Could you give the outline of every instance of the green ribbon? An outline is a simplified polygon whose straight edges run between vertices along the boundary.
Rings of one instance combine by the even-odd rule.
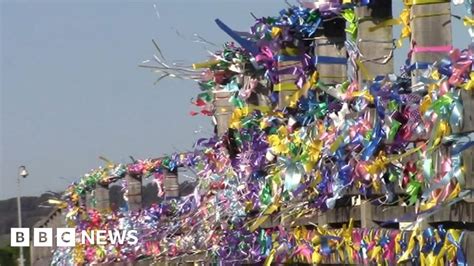
[[[272,201],[271,192],[270,184],[268,182],[263,188],[260,196],[260,200],[263,205],[268,206],[270,205]]]
[[[203,82],[199,82],[198,84],[200,88],[202,91],[206,91],[213,90],[215,88],[216,84],[213,80],[209,80],[211,81]]]
[[[260,231],[258,240],[260,244],[261,250],[261,255],[267,254],[265,253],[267,252],[266,245],[266,238],[265,229],[262,228]]]
[[[399,178],[400,176],[401,178],[401,170],[398,168],[391,168],[389,171],[389,181],[393,183],[394,182],[396,182]]]
[[[392,125],[391,125],[389,133],[388,138],[389,141],[393,141],[401,125],[401,123],[396,120],[392,120]]]
[[[353,9],[346,9],[341,12],[341,16],[348,22],[348,26],[347,24],[345,30],[347,32],[353,41],[356,40],[357,36],[358,27],[357,22],[357,18],[355,13]]]
[[[437,114],[440,116],[446,116],[449,112],[451,104],[454,101],[451,95],[447,94],[446,94],[442,96],[437,100],[432,103],[431,110],[432,108],[435,112]]]
[[[414,205],[416,202],[421,191],[421,182],[418,181],[412,178],[408,185],[406,191],[409,196],[409,205]]]
[[[210,92],[206,92],[198,94],[198,98],[199,98],[206,102],[211,102],[213,99],[213,97]]]
[[[230,99],[230,102],[237,108],[243,108],[245,106],[245,102],[239,97],[236,97],[236,95],[232,95]]]
[[[396,101],[394,100],[392,100],[388,102],[387,109],[392,112],[396,111],[397,109],[398,111],[398,105]]]

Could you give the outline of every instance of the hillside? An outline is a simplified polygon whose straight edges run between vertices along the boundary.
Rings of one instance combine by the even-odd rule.
[[[52,208],[44,207],[39,207],[46,205],[47,200],[52,196],[49,194],[44,194],[38,197],[22,197],[22,202],[23,224],[24,227],[31,227],[38,221],[50,212]],[[16,198],[11,198],[9,199],[0,201],[0,247],[8,245],[9,239],[10,228],[17,226],[17,207]],[[112,186],[110,189],[110,203],[112,208],[114,209],[125,206],[125,202],[123,198],[123,193],[120,186]],[[148,206],[159,201],[157,195],[157,188],[150,183],[143,187],[143,202],[144,206]],[[192,192],[194,187],[192,183],[186,182],[180,184],[180,190],[182,195],[186,195]]]

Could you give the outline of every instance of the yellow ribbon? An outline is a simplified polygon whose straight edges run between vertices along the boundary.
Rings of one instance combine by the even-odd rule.
[[[241,125],[241,119],[249,114],[249,109],[248,107],[245,107],[241,108],[235,108],[230,120],[230,128],[239,129]]]
[[[272,249],[269,255],[266,259],[264,263],[264,266],[270,266],[272,264],[276,250],[274,249]]]
[[[289,107],[295,107],[298,101],[303,95],[307,95],[307,91],[310,89],[317,83],[319,76],[317,71],[314,71],[309,80],[305,82],[302,89],[300,90],[299,91],[295,84],[292,85],[294,86],[286,85],[279,89],[282,90],[286,90],[285,89],[289,91],[294,90],[296,90],[294,94],[290,97],[289,102]]]
[[[274,204],[271,205],[266,209],[262,216],[261,216],[258,218],[257,219],[250,228],[249,230],[252,231],[254,231],[262,224],[268,219],[268,217],[278,209],[278,205]]]
[[[416,15],[412,16],[412,20],[420,18],[432,17],[437,16],[449,15],[450,17],[451,13],[445,12],[440,12],[442,13],[438,13],[424,14]]]
[[[395,155],[387,157],[384,152],[380,152],[374,162],[365,167],[368,173],[372,174],[373,175],[377,173],[383,172],[387,165],[394,162],[399,160],[416,152],[422,148],[424,146],[418,146],[418,147],[411,149],[405,153],[399,155]]]
[[[52,205],[56,205],[58,208],[63,209],[67,207],[67,202],[61,200],[53,199],[48,199],[48,203]]]
[[[214,59],[214,60],[205,61],[205,62],[196,63],[192,64],[193,69],[197,70],[195,69],[209,68],[219,63],[219,60]]]
[[[282,32],[281,28],[277,27],[272,27],[271,31],[271,35],[273,39],[274,38],[280,35]]]
[[[371,103],[375,102],[373,97],[369,92],[368,90],[364,90],[362,91],[357,91],[352,93],[352,96],[357,97],[362,97],[369,101]]]
[[[463,22],[465,26],[472,26],[470,27],[474,26],[474,18],[466,16],[463,18]]]
[[[340,146],[343,142],[344,141],[344,137],[342,136],[340,136],[331,144],[330,149],[331,153],[334,153]]]
[[[413,252],[414,247],[415,249],[415,241],[419,230],[417,226],[410,236],[410,238],[407,249],[399,259],[397,262],[399,264],[403,262],[408,260]]]
[[[411,36],[410,19],[410,9],[406,7],[402,10],[402,11],[400,15],[400,21],[403,26],[399,39],[397,41],[397,46],[398,48],[402,46],[403,40],[410,37]]]
[[[289,103],[289,107],[293,108],[297,106],[296,105],[301,96],[301,90],[297,90],[291,97],[290,95]]]
[[[289,151],[287,136],[284,132],[285,131],[280,131],[279,134],[273,134],[268,137],[268,141],[271,147],[273,152],[277,154],[287,154]]]
[[[378,24],[374,26],[369,28],[369,32],[372,32],[382,28],[397,25],[402,25],[403,27],[401,31],[400,36],[396,43],[396,45],[398,48],[402,46],[403,40],[410,37],[411,33],[410,24],[410,10],[406,5],[405,7],[400,14],[400,17],[395,19],[390,19],[383,21]]]
[[[297,91],[298,89],[297,85],[293,82],[280,82],[282,83],[278,83],[273,86],[273,90],[278,92],[283,91]]]
[[[423,114],[428,110],[432,103],[431,97],[429,95],[425,95],[420,103],[419,109],[421,114]]]
[[[404,4],[408,6],[415,5],[435,4],[438,3],[447,3],[451,1],[447,0],[403,0]]]
[[[372,32],[378,30],[382,28],[391,26],[398,25],[402,24],[402,20],[398,18],[399,19],[395,19],[391,18],[393,19],[388,19],[377,24],[376,25],[369,28],[369,32]]]
[[[369,72],[365,66],[361,61],[357,59],[356,62],[357,65],[361,72],[364,79],[367,80],[373,80],[374,78]]]
[[[285,47],[280,50],[280,52],[281,54],[291,56],[295,56],[299,54],[300,53],[298,48],[292,47]]]
[[[434,136],[434,140],[429,150],[431,150],[438,146],[440,144],[443,137],[449,135],[451,130],[448,122],[444,120],[440,120],[438,124],[437,125],[436,130]]]
[[[471,72],[470,75],[470,77],[469,81],[462,85],[462,88],[465,90],[472,90],[474,87],[474,72]]]

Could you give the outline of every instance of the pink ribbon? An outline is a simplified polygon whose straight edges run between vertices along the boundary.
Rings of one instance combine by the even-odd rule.
[[[272,64],[274,60],[273,59],[273,53],[271,49],[267,46],[263,46],[260,50],[260,54],[258,54],[255,58],[257,62],[261,62],[265,63]]]
[[[463,80],[463,76],[467,76],[471,68],[472,64],[472,60],[471,55],[469,51],[465,51],[462,53],[458,50],[460,49],[456,49],[451,52],[450,58],[451,56],[451,61],[453,65],[453,72],[451,76],[448,81],[450,85],[459,85]]]
[[[453,48],[453,47],[448,45],[446,46],[428,46],[424,47],[416,46],[413,48],[413,53],[417,53],[436,52],[450,52]]]
[[[318,1],[310,1],[312,2],[299,1],[300,5],[306,8],[313,9],[317,9],[322,12],[332,12],[337,13],[340,11],[341,5],[339,1],[337,0],[320,0]]]

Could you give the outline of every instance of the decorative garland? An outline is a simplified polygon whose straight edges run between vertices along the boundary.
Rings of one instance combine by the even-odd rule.
[[[380,205],[396,202],[395,186],[406,192],[406,205],[420,204],[421,210],[407,220],[422,220],[447,205],[461,201],[470,191],[463,191],[464,180],[461,153],[474,143],[468,133],[453,134],[452,129],[462,125],[462,103],[459,92],[474,88],[474,76],[471,71],[473,59],[473,51],[453,49],[446,59],[426,67],[419,84],[411,84],[411,72],[419,67],[410,65],[404,67],[400,76],[378,76],[365,86],[360,86],[355,72],[364,68],[355,40],[357,25],[353,4],[328,1],[324,5],[303,2],[301,7],[292,7],[281,11],[279,16],[258,19],[247,35],[234,31],[218,19],[217,25],[230,35],[240,47],[232,43],[225,44],[223,51],[215,53],[209,61],[195,64],[192,69],[181,66],[171,67],[158,57],[156,71],[166,76],[176,76],[197,80],[202,91],[194,102],[201,110],[192,114],[213,115],[214,92],[224,91],[232,94],[230,101],[235,107],[227,134],[221,138],[214,137],[197,141],[194,152],[124,164],[115,164],[107,160],[107,165],[86,175],[68,188],[62,199],[53,202],[65,209],[68,222],[79,230],[128,228],[141,231],[138,245],[88,245],[56,250],[53,261],[59,265],[141,260],[145,258],[159,259],[178,259],[183,255],[204,252],[215,261],[280,262],[318,263],[333,259],[345,263],[394,263],[404,261],[420,262],[427,265],[465,262],[460,243],[463,234],[458,230],[432,229],[405,231],[382,229],[356,229],[350,224],[341,230],[329,230],[323,227],[286,229],[281,226],[261,228],[272,217],[288,216],[297,217],[309,213],[319,213],[335,207],[335,203],[351,189],[358,189],[362,197],[381,192]],[[193,194],[180,199],[168,200],[138,212],[119,211],[102,214],[94,210],[86,210],[81,204],[81,197],[98,185],[108,185],[128,175],[143,177],[153,176],[159,188],[159,196],[163,196],[163,172],[185,166],[196,173],[198,184]],[[337,16],[348,21],[346,31],[352,36],[346,43],[349,81],[336,85],[323,84],[319,79],[316,65],[322,62],[339,63],[338,59],[314,55],[314,39],[323,21]],[[287,109],[277,108],[281,91],[292,91]],[[433,157],[440,155],[442,169],[437,171]],[[266,105],[252,103],[252,97],[262,98]],[[442,153],[440,149],[443,145],[452,147],[448,153]]]

